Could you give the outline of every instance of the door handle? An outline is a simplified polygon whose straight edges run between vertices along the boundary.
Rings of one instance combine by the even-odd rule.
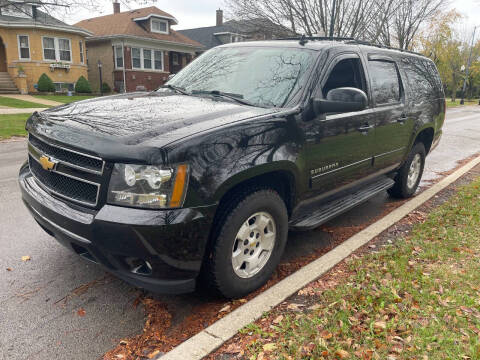
[[[370,130],[374,128],[374,126],[372,125],[370,125],[367,123],[357,129],[359,132],[366,133]]]

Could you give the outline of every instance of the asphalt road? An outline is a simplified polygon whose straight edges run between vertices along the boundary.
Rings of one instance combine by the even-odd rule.
[[[41,359],[96,359],[117,344],[119,339],[140,333],[144,324],[143,310],[139,307],[135,308],[131,305],[137,295],[137,289],[107,274],[97,266],[82,260],[44,233],[34,221],[22,204],[16,178],[19,167],[26,158],[26,141],[0,142],[0,359]],[[480,152],[480,106],[448,110],[442,143],[428,158],[423,186],[428,186],[428,181],[439,177],[441,173],[454,168],[458,161]],[[320,230],[302,233],[290,234],[284,262],[307,253],[328,243],[328,235]],[[381,213],[389,199],[386,194],[382,194],[328,224],[333,227],[358,225]],[[188,314],[192,306],[202,301],[198,294],[175,297],[162,297],[172,308],[181,309],[176,316],[178,322]],[[22,261],[22,256],[31,256],[31,261]]]

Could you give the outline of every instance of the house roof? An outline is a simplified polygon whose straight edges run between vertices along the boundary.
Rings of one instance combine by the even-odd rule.
[[[32,27],[41,28],[51,29],[68,32],[81,34],[87,36],[92,35],[89,31],[75,26],[69,25],[61,21],[42,11],[37,9],[37,14],[35,19],[26,17],[19,17],[4,15],[0,15],[0,27],[24,28],[28,28]]]
[[[237,33],[236,29],[228,25],[221,25],[219,26],[214,26],[198,28],[191,29],[179,30],[180,33],[202,44],[205,48],[209,49],[223,44],[214,34],[223,33]]]
[[[199,42],[209,49],[224,44],[214,35],[224,33],[229,33],[238,34],[246,36],[256,32],[260,32],[269,33],[278,37],[286,37],[295,35],[292,31],[285,27],[273,23],[267,19],[259,19],[243,20],[231,20],[224,23],[223,25],[189,29],[181,30],[179,32]]]
[[[153,6],[134,10],[88,19],[78,22],[75,26],[85,28],[93,33],[92,39],[116,36],[128,36],[176,43],[194,47],[203,48],[201,44],[170,28],[169,34],[154,33],[147,30],[139,21],[145,18],[145,20],[151,17],[158,17],[168,19],[174,23],[176,22],[175,18],[171,15]]]

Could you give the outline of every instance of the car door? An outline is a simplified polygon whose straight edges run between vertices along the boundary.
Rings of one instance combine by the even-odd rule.
[[[316,114],[312,120],[307,122],[306,130],[305,163],[310,181],[310,186],[314,193],[323,193],[334,189],[338,190],[344,186],[351,184],[373,172],[372,161],[375,142],[375,119],[369,106],[366,110],[332,114]],[[340,87],[353,87],[361,89],[368,94],[364,65],[362,60],[357,52],[349,52],[335,55],[327,62],[326,69],[320,76],[318,88],[314,96],[326,98],[328,91]]]
[[[404,83],[397,63],[392,57],[381,54],[368,54],[368,69],[373,106],[376,120],[374,162],[374,169],[379,172],[386,172],[395,168],[400,164],[406,153],[414,123],[413,119],[408,116],[406,105],[406,95]]]

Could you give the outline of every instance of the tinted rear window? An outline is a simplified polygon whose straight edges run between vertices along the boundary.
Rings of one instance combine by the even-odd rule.
[[[404,69],[407,76],[409,86],[413,93],[411,97],[414,101],[422,101],[425,99],[443,98],[443,91],[441,81],[439,77],[438,72],[434,64],[430,61],[419,58],[407,57],[402,60],[402,66]]]
[[[375,102],[378,105],[394,103],[399,103],[401,94],[398,73],[395,63],[388,61],[381,61],[373,60],[369,62],[369,70],[372,83],[372,91]]]

